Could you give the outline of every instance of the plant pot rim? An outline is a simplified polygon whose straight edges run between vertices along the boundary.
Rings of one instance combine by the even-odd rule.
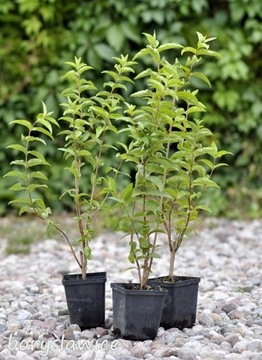
[[[175,287],[184,286],[195,284],[198,284],[201,280],[201,278],[200,277],[188,276],[174,276],[175,281],[173,282],[168,281],[168,275],[163,275],[165,276],[159,276],[154,278],[150,278],[148,281],[148,283],[152,283],[151,282],[155,284],[157,283],[166,287],[170,287],[177,286]]]
[[[86,275],[86,279],[82,279],[82,274],[78,273],[68,274],[64,274],[62,280],[63,285],[75,285],[89,283],[97,283],[106,282],[107,278],[106,276],[106,272],[96,272],[92,273],[87,273]]]
[[[160,286],[154,286],[152,283],[153,287],[152,289],[142,289],[144,290],[138,289],[133,289],[131,285],[141,285],[138,283],[111,283],[110,285],[112,289],[114,289],[122,293],[128,294],[130,295],[134,295],[153,296],[151,295],[158,296],[166,296],[167,292],[167,290],[163,288],[160,288]],[[130,286],[130,288],[127,287]]]

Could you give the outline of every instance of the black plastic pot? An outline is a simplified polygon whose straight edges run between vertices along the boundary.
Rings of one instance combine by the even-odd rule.
[[[168,291],[168,293],[165,299],[162,315],[160,325],[166,329],[173,328],[175,327],[180,329],[189,328],[195,324],[197,308],[198,286],[200,281],[200,277],[175,276],[174,278],[175,282],[172,283],[166,282],[167,276],[160,277],[149,280],[148,284],[155,284],[159,285]]]
[[[89,273],[84,281],[81,274],[72,274],[64,275],[62,280],[65,290],[66,297],[70,320],[71,324],[78,324],[81,330],[94,328],[99,326],[103,326],[105,322],[105,292],[106,272],[100,272],[96,273]]]
[[[164,300],[166,294],[166,290],[144,290],[134,289],[134,286],[138,286],[138,284],[116,283],[111,283],[113,304],[113,326],[115,335],[126,339],[135,340],[142,340],[153,339],[156,337],[160,322]]]

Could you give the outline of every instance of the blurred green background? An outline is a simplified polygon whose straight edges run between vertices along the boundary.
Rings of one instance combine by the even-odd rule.
[[[6,150],[6,146],[18,140],[19,136],[18,130],[9,125],[11,121],[18,118],[32,120],[41,109],[41,99],[45,102],[49,111],[53,111],[56,117],[61,115],[59,104],[62,100],[60,94],[64,86],[61,77],[67,69],[65,61],[73,61],[74,56],[81,57],[83,61],[95,67],[98,73],[93,75],[97,82],[105,82],[100,73],[103,69],[112,66],[112,57],[128,53],[132,56],[145,41],[143,32],[151,33],[155,31],[160,42],[179,42],[185,45],[194,45],[196,41],[196,30],[208,37],[217,37],[211,48],[221,53],[222,59],[218,61],[205,62],[202,69],[210,79],[213,88],[209,88],[202,84],[200,100],[207,105],[207,111],[204,117],[205,123],[214,133],[219,148],[231,151],[233,155],[224,159],[230,166],[220,168],[214,178],[222,188],[206,194],[206,200],[211,207],[214,216],[220,216],[253,218],[262,216],[262,74],[262,2],[254,0],[75,0],[0,0],[0,158],[1,162],[0,203],[0,214],[5,215],[13,210],[6,204],[15,195],[8,190],[8,178],[1,178],[9,169],[9,163],[16,154]],[[49,175],[52,181],[49,191],[44,195],[55,210],[70,209],[70,205],[65,202],[61,204],[57,200],[68,180],[62,172],[64,165],[61,154],[56,151],[56,146],[52,144],[42,150],[52,163]]]

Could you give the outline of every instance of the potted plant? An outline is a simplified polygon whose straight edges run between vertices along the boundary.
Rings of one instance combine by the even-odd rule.
[[[10,189],[17,192],[17,196],[10,202],[20,208],[19,215],[26,213],[35,215],[46,223],[49,230],[56,230],[64,237],[80,270],[80,274],[67,274],[63,276],[63,280],[71,323],[76,323],[83,329],[90,328],[103,325],[105,320],[105,288],[106,272],[88,273],[88,264],[92,257],[92,249],[91,242],[94,235],[94,219],[103,207],[108,195],[103,189],[103,177],[106,172],[106,166],[103,160],[104,153],[110,148],[114,149],[108,140],[117,130],[113,123],[119,118],[118,108],[124,99],[116,92],[124,87],[124,83],[129,79],[125,76],[131,71],[127,57],[115,58],[116,64],[114,70],[109,72],[113,80],[104,84],[102,90],[97,90],[93,82],[84,78],[84,74],[92,69],[76,57],[74,62],[67,63],[71,68],[64,76],[65,80],[71,83],[61,94],[67,99],[61,106],[65,109],[62,117],[56,121],[43,102],[43,112],[38,114],[33,122],[22,119],[15,120],[11,122],[22,129],[21,142],[7,146],[16,153],[17,160],[10,162],[14,169],[5,175],[14,179],[15,183]],[[71,201],[75,214],[74,218],[79,235],[77,242],[79,246],[79,252],[75,247],[75,243],[69,237],[63,224],[58,224],[53,221],[51,208],[47,206],[40,191],[48,187],[48,180],[45,173],[45,168],[50,165],[45,155],[45,149],[48,145],[48,140],[60,144],[59,150],[63,152],[68,165],[65,169],[71,175],[71,183],[59,199],[68,196]],[[54,135],[54,129],[63,124],[63,128],[58,134]]]
[[[198,39],[196,48],[171,43],[160,45],[155,35],[145,34],[148,42],[147,46],[135,55],[134,62],[143,57],[151,58],[152,66],[141,72],[135,77],[135,81],[145,79],[145,88],[131,95],[141,101],[137,105],[127,104],[126,119],[130,142],[128,146],[122,144],[124,150],[119,155],[123,160],[133,164],[135,177],[118,196],[115,183],[110,185],[117,208],[121,213],[118,229],[128,235],[130,248],[129,260],[138,271],[140,289],[145,290],[149,284],[159,285],[168,291],[164,304],[160,325],[166,328],[192,326],[195,320],[196,303],[199,277],[178,277],[174,275],[174,266],[176,253],[185,237],[191,231],[190,223],[199,219],[199,211],[209,211],[208,207],[201,203],[201,196],[205,189],[218,186],[211,178],[213,171],[223,163],[216,163],[227,151],[218,151],[210,130],[204,126],[199,115],[205,111],[205,106],[198,99],[198,90],[194,89],[192,80],[200,80],[210,86],[208,78],[202,72],[194,70],[201,61],[202,56],[219,56],[216,52],[209,50],[209,42],[214,38],[207,38],[197,32]],[[117,291],[125,292],[116,284],[111,284],[113,290],[114,328],[125,337],[136,339],[134,322],[137,317],[144,320],[158,315],[146,313],[148,304],[143,305],[143,310],[139,311],[140,303],[136,303],[136,307],[125,322],[132,321],[127,334],[123,319],[127,312],[125,300],[120,300]],[[159,257],[157,250],[160,238],[166,237],[170,254],[170,268],[169,275],[154,279],[149,279],[154,259]],[[181,50],[180,58],[172,57],[172,50]],[[147,334],[143,334],[143,323],[141,325],[139,338],[147,339]],[[168,52],[172,62],[162,55]],[[190,57],[184,58],[186,53],[191,53]],[[157,331],[152,331],[154,337]],[[189,289],[194,291],[187,293]],[[189,309],[185,308],[189,303]]]

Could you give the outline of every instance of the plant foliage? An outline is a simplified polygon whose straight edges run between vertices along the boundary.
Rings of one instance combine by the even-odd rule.
[[[63,235],[67,242],[78,265],[82,272],[82,277],[86,278],[87,262],[92,259],[92,253],[90,243],[94,234],[94,219],[102,207],[108,195],[103,189],[104,176],[108,171],[102,156],[114,147],[107,141],[108,133],[117,134],[117,129],[114,123],[118,121],[122,114],[118,112],[124,102],[124,98],[116,92],[120,89],[125,89],[125,83],[131,81],[127,75],[132,71],[132,62],[128,61],[127,57],[122,56],[118,58],[114,58],[116,63],[113,71],[107,71],[112,80],[103,84],[102,90],[98,90],[92,81],[84,78],[85,73],[89,72],[93,68],[83,63],[80,58],[75,58],[75,62],[66,63],[72,68],[63,76],[71,84],[61,93],[67,100],[60,105],[65,109],[58,121],[54,119],[43,102],[43,112],[38,114],[34,122],[19,119],[11,122],[22,129],[21,142],[7,146],[20,154],[17,159],[10,163],[15,168],[4,176],[14,179],[15,184],[9,189],[18,193],[17,197],[9,203],[20,206],[19,215],[26,213],[32,213],[47,223],[48,228],[55,229]],[[50,165],[39,148],[39,144],[47,146],[46,138],[50,138],[54,144],[60,135],[63,139],[63,146],[58,149],[63,152],[67,165],[64,170],[69,173],[69,181],[68,186],[61,195],[60,200],[67,196],[75,213],[75,219],[79,232],[79,242],[81,247],[80,256],[78,257],[72,242],[63,229],[63,226],[55,223],[50,219],[52,213],[51,209],[42,198],[36,190],[48,187],[50,182],[43,169]],[[57,136],[53,137],[53,128],[63,122],[67,123],[65,129],[60,131]],[[83,168],[88,175],[83,177]]]
[[[19,129],[8,124],[14,119],[33,119],[35,114],[41,111],[41,100],[53,111],[55,117],[60,116],[62,111],[59,105],[64,84],[60,79],[65,70],[64,63],[76,56],[97,69],[90,74],[92,80],[96,79],[102,84],[109,79],[107,74],[100,74],[101,70],[113,64],[112,56],[121,53],[135,54],[145,40],[141,36],[142,32],[151,33],[155,30],[161,43],[175,42],[192,45],[196,30],[208,37],[218,37],[213,48],[223,56],[217,63],[204,62],[201,69],[210,78],[213,88],[196,76],[194,80],[201,89],[201,100],[208,108],[203,120],[212,130],[219,146],[230,150],[235,156],[227,158],[230,168],[221,168],[216,172],[215,177],[221,185],[221,189],[207,195],[214,214],[261,216],[261,171],[262,155],[261,143],[262,133],[261,120],[262,108],[260,99],[261,77],[262,2],[255,0],[224,0],[215,2],[210,0],[153,0],[137,1],[55,0],[0,0],[0,20],[1,24],[0,41],[0,115],[1,153],[2,175],[7,171],[8,163],[16,157],[5,150],[8,144],[15,142],[20,133]],[[56,151],[56,145],[41,148],[44,155],[49,157],[51,166],[46,170],[53,180],[48,191],[38,190],[49,204],[53,204],[56,209],[60,209],[60,202],[56,202],[54,194],[65,187],[68,179],[66,174],[61,178],[60,174],[64,166],[62,154]],[[7,191],[8,179],[2,179],[0,190],[1,203],[0,212],[5,213],[7,200],[11,200],[14,193]],[[129,83],[128,92],[141,90],[143,85],[142,80],[136,83],[136,90]],[[63,208],[70,209],[70,205],[64,196]],[[125,134],[121,134],[122,140],[126,142]],[[148,57],[145,62],[151,61]]]
[[[201,59],[206,56],[219,57],[219,54],[209,49],[209,43],[214,38],[205,38],[202,34],[197,33],[198,39],[196,47],[189,47],[174,43],[166,43],[161,45],[155,35],[145,34],[148,44],[134,56],[134,60],[138,62],[145,57],[150,57],[154,65],[137,74],[133,81],[145,80],[145,88],[131,94],[131,99],[140,99],[141,103],[137,107],[133,102],[127,103],[126,118],[127,127],[123,131],[127,132],[131,140],[128,145],[122,144],[124,151],[118,154],[122,160],[131,164],[135,175],[133,182],[128,183],[122,191],[118,192],[117,182],[110,178],[109,189],[113,195],[113,199],[116,203],[115,208],[119,210],[120,218],[118,228],[130,237],[130,249],[129,260],[137,270],[141,289],[145,288],[150,274],[154,258],[159,257],[157,250],[159,233],[164,233],[168,240],[170,255],[170,279],[174,274],[175,255],[185,236],[190,230],[189,224],[194,220],[198,220],[198,214],[200,210],[209,211],[208,207],[201,201],[201,196],[207,188],[215,188],[219,186],[211,179],[214,170],[223,165],[219,160],[228,151],[218,151],[211,131],[194,115],[205,112],[205,105],[198,100],[198,91],[191,83],[191,79],[196,77],[210,85],[209,81],[203,72],[196,71]],[[165,56],[168,51],[172,52],[173,63],[169,62]],[[188,58],[183,56],[189,53]]]

